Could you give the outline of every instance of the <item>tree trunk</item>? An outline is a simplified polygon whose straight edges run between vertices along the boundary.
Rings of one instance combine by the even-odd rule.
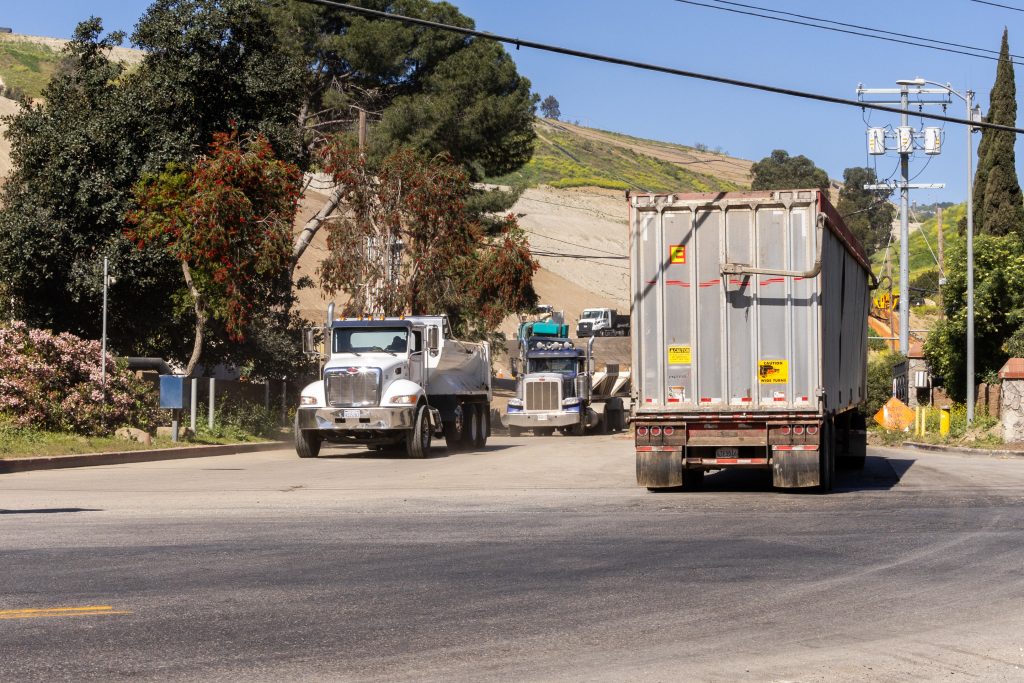
[[[295,239],[289,271],[292,280],[294,277],[294,271],[302,255],[323,223],[337,208],[341,202],[344,191],[342,187],[337,187],[329,195],[324,205],[305,225],[303,229]]]
[[[193,298],[196,317],[195,339],[192,354],[185,371],[185,377],[191,377],[199,361],[202,349],[203,337],[203,332],[206,316],[205,304],[201,294],[194,284],[187,262],[182,261],[182,269],[186,284]]]

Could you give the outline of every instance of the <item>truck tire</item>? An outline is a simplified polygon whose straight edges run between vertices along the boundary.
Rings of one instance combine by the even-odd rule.
[[[569,432],[568,432],[570,436],[584,436],[585,432],[585,426],[583,423],[581,417],[581,422],[575,424],[569,427]]]
[[[481,425],[480,414],[480,405],[471,403],[467,403],[462,405],[464,414],[464,427],[462,435],[462,447],[468,449],[477,448],[476,444],[480,442],[480,435],[479,433]]]
[[[478,404],[476,407],[476,418],[478,423],[477,432],[477,437],[473,444],[474,448],[479,449],[485,448],[488,436],[488,422],[490,409],[489,404]]]
[[[694,469],[684,469],[683,474],[683,480],[682,489],[685,491],[698,491],[703,489],[704,477],[705,473],[704,470]]]
[[[413,423],[413,429],[408,432],[405,437],[406,453],[409,458],[421,459],[426,457],[429,452],[432,434],[429,413],[424,405],[420,405],[416,411]]]
[[[313,458],[317,457],[321,447],[322,439],[319,433],[314,430],[297,429],[295,431],[296,452],[300,458]]]
[[[823,494],[832,491],[835,473],[836,442],[835,425],[833,417],[826,416],[822,424],[821,437],[819,443],[819,481],[818,492]]]
[[[450,450],[455,450],[461,447],[466,425],[466,415],[461,404],[455,408],[453,420],[443,422],[443,430],[447,448]]]

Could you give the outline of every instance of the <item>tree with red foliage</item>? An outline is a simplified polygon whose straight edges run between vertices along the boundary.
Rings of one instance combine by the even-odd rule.
[[[327,245],[329,253],[319,268],[322,286],[331,294],[341,292],[349,296],[346,311],[351,314],[385,315],[447,313],[455,331],[477,337],[495,328],[507,314],[531,307],[536,300],[531,279],[538,266],[530,254],[528,242],[511,215],[485,227],[466,206],[474,190],[467,175],[444,154],[427,159],[408,149],[401,149],[373,165],[345,138],[337,137],[324,149],[324,166],[342,189],[347,212],[329,221]]]
[[[138,208],[129,213],[126,235],[141,248],[150,243],[158,244],[181,263],[184,280],[196,315],[195,342],[185,374],[191,375],[200,359],[204,328],[210,315],[222,323],[231,340],[242,341],[254,307],[266,302],[265,294],[287,269],[291,250],[291,233],[299,195],[301,175],[297,167],[276,158],[268,140],[263,135],[247,137],[240,142],[236,133],[217,133],[207,154],[191,168],[171,164],[160,174],[147,175],[135,186],[134,195]]]

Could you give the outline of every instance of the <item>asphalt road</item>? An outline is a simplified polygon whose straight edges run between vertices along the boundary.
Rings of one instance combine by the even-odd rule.
[[[650,493],[634,486],[631,444],[620,437],[494,438],[486,452],[448,455],[440,448],[424,462],[341,449],[313,461],[280,452],[0,476],[0,681],[102,680],[420,680],[809,681],[1024,680],[1024,461],[873,450],[864,474],[841,474],[838,490],[829,496],[775,493],[760,472],[712,474],[702,493]]]

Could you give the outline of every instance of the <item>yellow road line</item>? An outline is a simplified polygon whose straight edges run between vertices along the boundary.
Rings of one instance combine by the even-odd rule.
[[[129,611],[114,610],[112,606],[106,605],[48,608],[32,608],[8,610],[0,610],[0,620],[9,619],[19,619],[49,617],[82,616],[91,616],[112,614],[119,615],[130,614]]]

